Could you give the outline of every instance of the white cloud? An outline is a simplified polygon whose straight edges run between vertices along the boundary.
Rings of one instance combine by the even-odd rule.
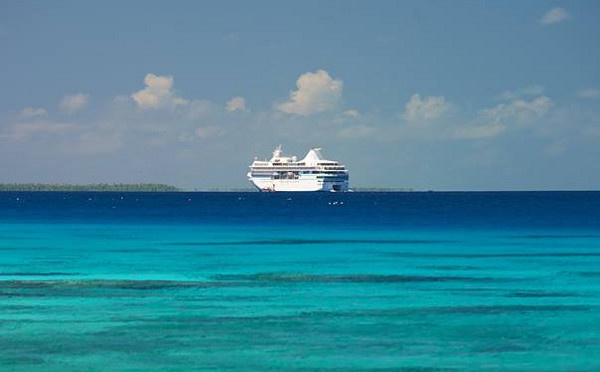
[[[160,76],[150,73],[145,76],[144,81],[146,87],[131,95],[132,98],[141,109],[157,108],[162,107],[182,105],[186,105],[188,101],[176,95],[172,88],[173,86],[173,76]]]
[[[47,115],[47,111],[43,108],[26,107],[20,112],[19,117],[22,118],[29,118],[41,116],[45,116]]]
[[[247,111],[245,98],[241,97],[235,97],[233,98],[227,102],[226,106],[226,110],[229,112],[242,111]]]
[[[7,130],[1,133],[0,134],[0,139],[21,140],[29,138],[34,135],[39,134],[55,134],[72,131],[77,129],[77,126],[73,124],[64,123],[42,122],[24,123],[18,123],[13,125]]]
[[[69,95],[63,97],[59,105],[62,110],[70,114],[71,114],[84,108],[88,104],[89,100],[89,96],[85,94],[81,93]]]
[[[445,98],[442,96],[432,96],[421,99],[420,94],[414,94],[405,106],[403,117],[406,120],[410,122],[425,121],[431,120],[439,117],[449,108],[449,104],[445,102]]]
[[[527,125],[545,116],[553,104],[550,98],[543,96],[528,101],[521,99],[516,99],[507,103],[502,103],[490,108],[481,110],[476,118],[470,124],[456,127],[451,135],[455,138],[466,139],[479,139],[496,137],[515,127],[510,125],[516,123],[516,124]]]
[[[341,99],[343,88],[343,81],[338,79],[334,80],[327,71],[319,70],[316,72],[308,72],[300,76],[297,80],[296,84],[298,89],[290,92],[290,101],[277,105],[277,109],[288,114],[309,115],[326,111],[331,109],[337,106]]]
[[[591,88],[585,88],[587,89],[582,89],[577,92],[577,96],[580,98],[587,99],[600,99],[600,90]]]
[[[527,96],[537,96],[543,94],[545,89],[544,86],[537,84],[531,85],[520,89],[509,91],[505,91],[498,95],[498,99],[509,101],[521,98]]]
[[[354,125],[345,128],[340,130],[338,133],[339,136],[345,138],[357,138],[369,136],[375,132],[375,128],[362,124]]]
[[[483,110],[481,113],[483,117],[488,119],[493,124],[500,124],[507,120],[515,119],[518,122],[523,124],[541,117],[546,114],[552,104],[551,98],[545,96],[541,96],[530,101],[526,101],[521,99],[515,100],[509,103],[502,103],[492,108]]]
[[[545,24],[545,25],[558,23],[563,21],[569,18],[571,16],[570,15],[565,9],[558,7],[550,10],[546,13],[543,16],[540,20],[540,23]]]

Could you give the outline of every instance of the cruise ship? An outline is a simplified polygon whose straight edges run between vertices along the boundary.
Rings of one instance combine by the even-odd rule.
[[[283,191],[289,192],[312,191],[322,191],[341,192],[348,191],[349,183],[349,174],[344,165],[336,161],[326,160],[321,155],[320,148],[311,148],[302,160],[298,160],[296,156],[284,156],[280,145],[274,151],[271,159],[262,161],[256,160],[250,165],[249,180],[260,191],[276,192]]]

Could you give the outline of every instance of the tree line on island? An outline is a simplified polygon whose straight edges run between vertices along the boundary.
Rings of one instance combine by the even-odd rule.
[[[174,186],[164,184],[148,183],[126,184],[122,183],[112,184],[104,183],[84,184],[80,185],[72,184],[63,184],[27,183],[6,183],[4,184],[0,184],[0,192],[3,191],[82,191],[115,192],[171,192],[182,191],[182,190]]]

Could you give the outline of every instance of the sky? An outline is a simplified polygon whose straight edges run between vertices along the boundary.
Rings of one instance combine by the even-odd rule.
[[[332,1],[52,1],[0,1],[0,182],[83,183],[163,183],[194,189],[250,187],[246,174],[251,160],[269,158],[275,146],[281,144],[285,153],[302,157],[310,147],[320,146],[325,157],[343,162],[349,168],[351,186],[412,188],[416,190],[600,190],[600,1]]]

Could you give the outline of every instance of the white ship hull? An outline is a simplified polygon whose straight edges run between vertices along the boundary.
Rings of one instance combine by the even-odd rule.
[[[270,192],[314,192],[318,191],[333,192],[343,192],[348,191],[349,185],[348,181],[336,182],[330,182],[317,180],[303,179],[286,180],[270,179],[260,179],[249,177],[249,179],[252,183],[259,191]]]

